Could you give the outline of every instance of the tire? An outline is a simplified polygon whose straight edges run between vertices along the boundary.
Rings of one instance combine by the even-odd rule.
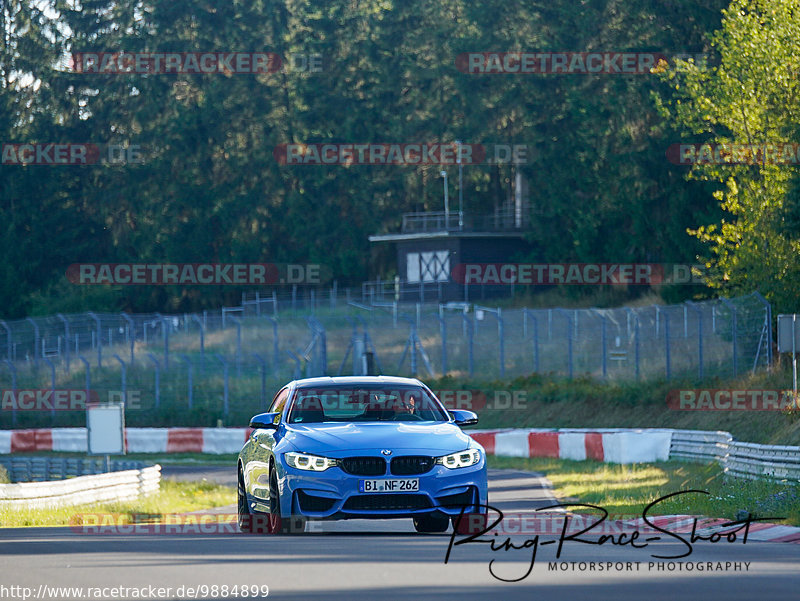
[[[305,526],[305,519],[301,516],[295,516],[292,518],[282,517],[280,507],[280,495],[276,470],[273,466],[270,471],[270,513],[265,515],[266,520],[265,527],[266,534],[285,534],[300,533],[304,532]]]
[[[455,532],[462,535],[470,535],[477,534],[484,531],[488,523],[488,513],[465,513],[461,516],[454,516],[451,518]]]
[[[450,523],[450,518],[447,516],[435,514],[427,514],[425,515],[417,516],[413,518],[415,530],[420,533],[439,533],[446,532]]]
[[[257,520],[251,511],[248,505],[242,471],[238,468],[237,505],[237,523],[241,532],[246,533],[254,533],[258,531]]]

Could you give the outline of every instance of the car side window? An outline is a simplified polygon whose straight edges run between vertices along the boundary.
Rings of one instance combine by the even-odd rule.
[[[269,412],[274,413],[282,413],[288,398],[288,388],[284,388],[276,395],[270,407]]]

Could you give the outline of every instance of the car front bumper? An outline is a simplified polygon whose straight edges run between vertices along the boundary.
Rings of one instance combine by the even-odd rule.
[[[425,474],[402,476],[393,475],[367,476],[348,474],[338,467],[329,468],[323,472],[308,472],[279,464],[278,473],[282,515],[302,516],[311,519],[383,518],[408,517],[436,512],[456,517],[462,512],[476,512],[487,503],[487,475],[484,457],[476,466],[452,469],[437,464]],[[359,484],[362,480],[419,478],[419,490],[411,492],[379,493],[364,493],[359,491]]]

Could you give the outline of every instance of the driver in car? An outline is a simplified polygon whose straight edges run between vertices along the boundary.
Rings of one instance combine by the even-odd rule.
[[[417,411],[418,411],[417,400],[412,394],[408,398],[404,399],[402,397],[398,397],[398,401],[395,405],[395,414],[393,419],[397,420],[398,418],[411,416],[419,418]]]

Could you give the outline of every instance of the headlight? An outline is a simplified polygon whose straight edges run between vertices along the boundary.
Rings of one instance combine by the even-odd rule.
[[[331,467],[338,465],[339,461],[336,459],[294,452],[289,452],[284,454],[285,461],[291,467],[298,469],[310,471],[324,471]]]
[[[481,458],[481,452],[477,449],[467,449],[467,450],[436,458],[436,464],[452,469],[467,467],[474,465],[480,462]]]

